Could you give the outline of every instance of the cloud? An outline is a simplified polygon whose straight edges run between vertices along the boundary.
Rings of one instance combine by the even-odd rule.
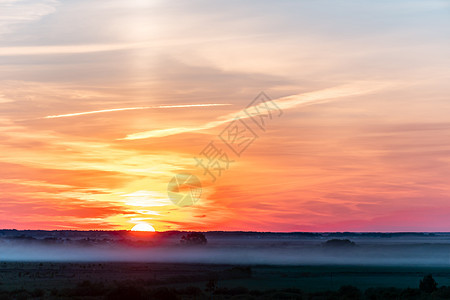
[[[47,15],[54,13],[58,4],[58,1],[50,0],[32,1],[5,0],[1,0],[0,3],[0,35],[8,33],[12,31],[14,26],[20,25],[33,22],[38,20]]]
[[[302,94],[289,96],[273,100],[276,105],[283,110],[297,107],[322,103],[342,98],[366,94],[386,86],[386,83],[378,82],[362,82],[349,85],[340,86]],[[178,127],[140,132],[127,135],[123,140],[133,140],[167,136],[184,133],[192,132],[214,128],[232,121],[237,117],[241,118],[250,118],[243,109],[226,115],[219,118],[220,120],[209,122],[198,126],[188,127]]]
[[[10,56],[33,55],[44,55],[67,54],[78,54],[109,51],[114,51],[139,48],[144,46],[143,44],[135,43],[126,43],[124,44],[99,44],[75,45],[53,46],[32,46],[10,47],[2,47],[0,50],[0,56]]]
[[[125,108],[109,109],[92,111],[76,113],[58,115],[54,115],[43,117],[47,119],[55,118],[70,117],[84,115],[101,113],[121,111],[134,110],[157,109],[180,108],[203,107],[208,107],[221,106],[232,105],[230,104],[187,104],[185,105],[162,105],[158,106],[140,107],[131,107]]]
[[[4,95],[0,94],[0,104],[2,103],[6,103],[13,102],[13,100],[6,98]]]

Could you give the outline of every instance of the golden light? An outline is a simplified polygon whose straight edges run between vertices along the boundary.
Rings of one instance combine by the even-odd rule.
[[[155,232],[155,229],[150,225],[146,223],[138,223],[140,224],[136,224],[131,230],[131,231],[144,232]]]

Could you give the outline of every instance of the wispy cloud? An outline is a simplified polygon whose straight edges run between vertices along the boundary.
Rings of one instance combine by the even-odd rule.
[[[1,94],[0,95],[0,103],[4,103],[13,102],[11,99],[5,98],[5,96]]]
[[[17,25],[32,22],[38,20],[43,17],[56,11],[56,7],[58,2],[53,0],[33,1],[2,0],[0,3],[0,35],[7,33],[11,30],[11,27]]]
[[[323,103],[336,100],[347,97],[366,94],[386,86],[386,83],[374,82],[365,82],[363,83],[359,83],[335,87],[312,92],[284,97],[274,100],[273,101],[282,109],[288,109],[301,106]],[[123,138],[125,140],[133,140],[158,137],[162,137],[184,133],[210,129],[232,121],[238,116],[241,118],[249,118],[247,114],[245,114],[244,110],[240,110],[221,117],[218,120],[206,123],[198,126],[186,127],[179,127],[146,131],[130,134]]]
[[[101,44],[75,45],[53,46],[32,46],[10,47],[2,47],[0,50],[0,56],[44,55],[65,54],[78,54],[98,52],[111,51],[123,50],[132,49],[143,47],[148,44],[140,43],[125,43],[123,44]]]
[[[64,114],[56,115],[52,115],[44,117],[46,119],[72,117],[84,115],[103,113],[112,112],[123,111],[134,110],[157,109],[183,108],[200,107],[208,107],[223,106],[232,105],[230,104],[214,104],[208,103],[210,104],[197,104],[175,105],[162,105],[156,106],[134,107],[122,108],[108,109],[91,111],[75,113]]]

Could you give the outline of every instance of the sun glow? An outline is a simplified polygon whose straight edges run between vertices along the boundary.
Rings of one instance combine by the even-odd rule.
[[[131,231],[142,232],[155,232],[155,229],[150,225],[146,223],[138,223],[140,224],[136,224],[131,230]]]

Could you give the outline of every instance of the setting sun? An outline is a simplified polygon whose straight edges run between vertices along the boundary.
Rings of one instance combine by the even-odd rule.
[[[131,230],[131,231],[144,232],[155,232],[155,229],[150,225],[146,223],[139,223],[141,224],[136,224]]]

